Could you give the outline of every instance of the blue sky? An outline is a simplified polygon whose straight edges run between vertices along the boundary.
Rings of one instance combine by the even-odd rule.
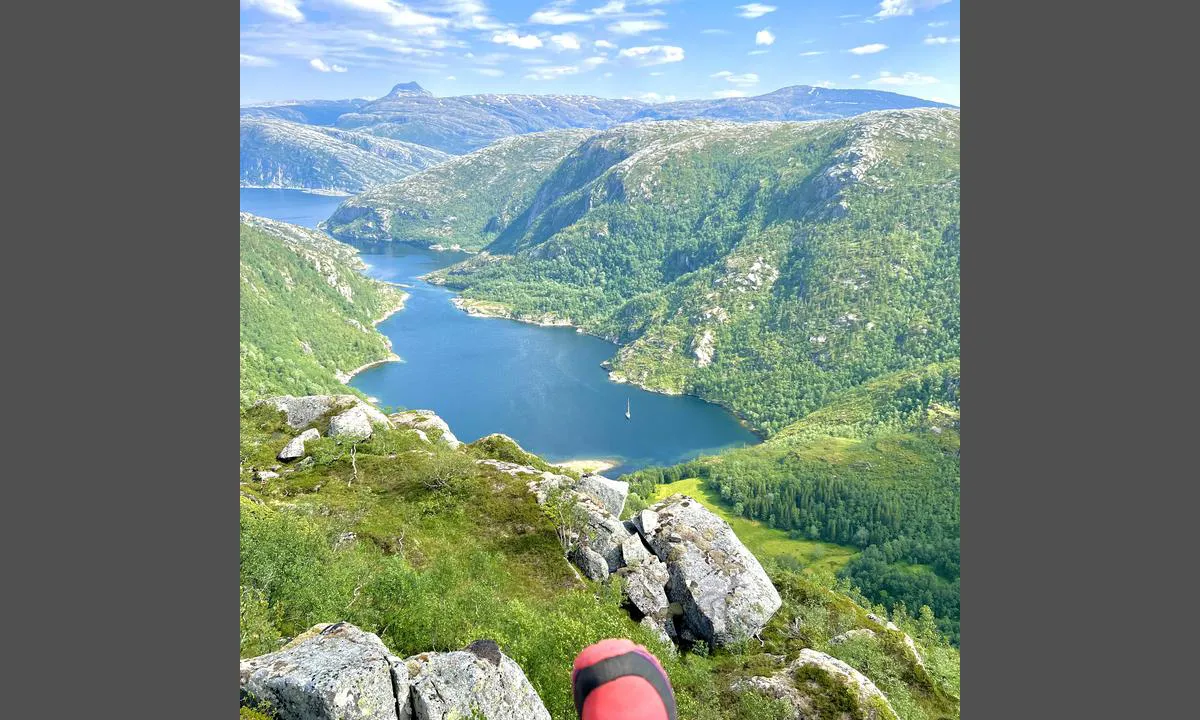
[[[415,81],[440,96],[480,93],[582,94],[635,98],[652,102],[761,94],[793,84],[884,90],[959,104],[959,0],[772,0],[755,4],[737,0],[412,0],[241,0],[241,103],[291,99],[379,97],[399,82]]]

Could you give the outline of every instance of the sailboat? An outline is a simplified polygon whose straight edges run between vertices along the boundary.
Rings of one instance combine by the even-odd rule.
[[[631,419],[630,405],[630,401],[627,397],[627,406],[625,414],[626,419]]]

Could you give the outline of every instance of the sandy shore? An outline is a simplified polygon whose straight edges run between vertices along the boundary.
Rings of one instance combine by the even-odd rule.
[[[557,466],[581,473],[602,473],[607,470],[617,466],[618,462],[613,460],[591,459],[581,459],[557,463]]]
[[[361,366],[348,373],[337,376],[339,381],[346,385],[356,375],[372,367],[391,362],[402,362],[402,358],[394,353],[390,353],[389,357],[368,363]]]

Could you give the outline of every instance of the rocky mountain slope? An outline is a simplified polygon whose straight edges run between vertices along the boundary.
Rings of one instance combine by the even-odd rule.
[[[842,118],[873,111],[930,107],[950,108],[954,106],[890,92],[858,89],[833,89],[799,85],[786,87],[758,96],[708,100],[681,101],[655,104],[639,110],[626,120],[651,119],[659,120],[712,119],[739,121],[784,120],[816,120]]]
[[[550,466],[499,434],[465,445],[451,441],[432,417],[407,413],[385,415],[354,396],[272,397],[241,412],[241,679],[243,718],[436,718],[477,716],[499,720],[575,717],[568,672],[575,652],[604,637],[628,637],[653,649],[670,675],[682,716],[696,720],[789,718],[921,720],[958,717],[958,654],[927,627],[900,617],[897,624],[837,590],[828,579],[758,560],[724,523],[689,497],[674,496],[623,521],[626,484]]]
[[[397,180],[451,157],[439,150],[368,134],[298,123],[276,118],[242,116],[240,123],[240,182],[242,187],[271,187],[335,191],[352,193]]]
[[[623,344],[612,363],[612,378],[671,393],[689,392],[723,403],[767,435],[823,405],[834,393],[885,373],[958,355],[958,111],[921,109],[866,114],[845,120],[799,123],[652,122],[624,125],[594,135],[565,157],[482,255],[434,274],[433,279],[517,318],[555,316]]]
[[[424,145],[457,154],[476,150],[502,137],[564,128],[604,128],[616,124],[646,105],[637,101],[584,96],[489,94],[449,97],[435,97],[415,83],[396,85],[389,94],[339,117],[336,124],[339,128],[365,131],[373,134]]]
[[[240,226],[240,399],[244,405],[271,393],[346,392],[338,378],[367,363],[383,360],[391,355],[387,339],[377,332],[372,324],[401,306],[406,296],[399,288],[366,278],[359,272],[364,266],[353,248],[316,231],[243,213]]]
[[[526,206],[541,183],[566,155],[593,133],[587,130],[559,130],[504,138],[478,151],[451,159],[425,171],[347,199],[322,226],[336,237],[348,241],[383,241],[395,238],[426,245],[457,246],[467,249],[480,249],[492,241]]]

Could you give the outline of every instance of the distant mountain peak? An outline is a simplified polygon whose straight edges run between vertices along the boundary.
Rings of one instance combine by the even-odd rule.
[[[432,93],[425,89],[416,82],[410,82],[406,83],[401,83],[394,86],[387,97],[410,96],[432,96]]]

